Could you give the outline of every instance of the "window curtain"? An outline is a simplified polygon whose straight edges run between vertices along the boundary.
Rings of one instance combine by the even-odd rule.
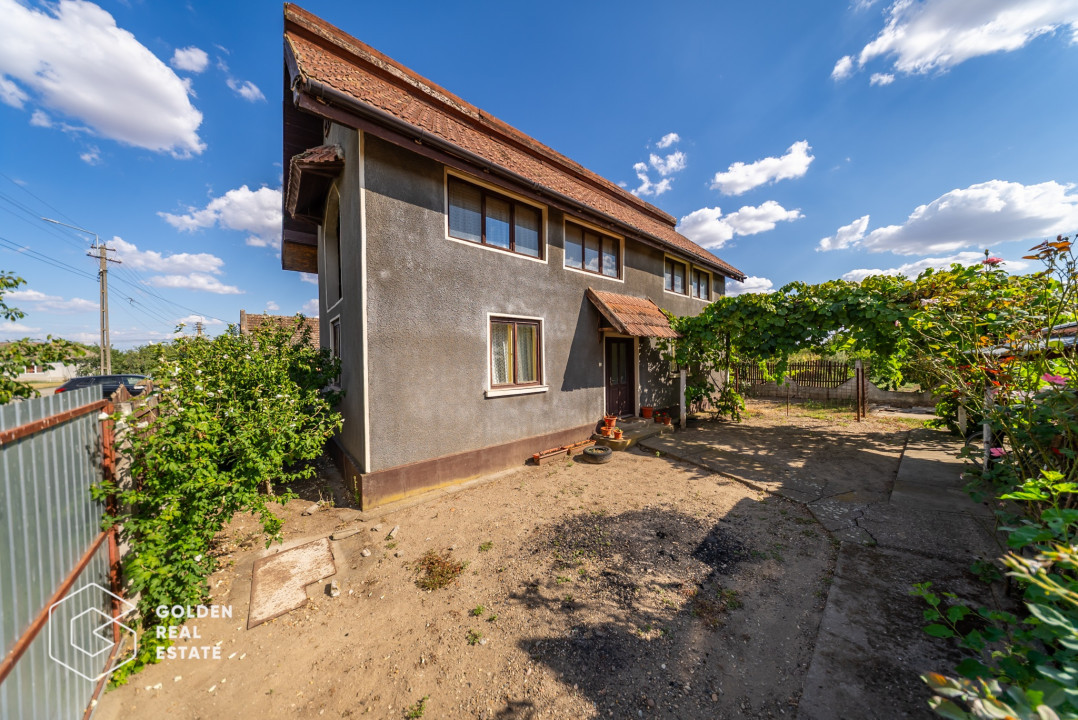
[[[515,248],[516,252],[533,257],[540,257],[540,213],[536,210],[517,204],[515,210]]]
[[[512,325],[505,323],[491,323],[491,347],[492,385],[506,385],[512,383]]]
[[[510,249],[510,203],[488,195],[486,202],[486,244],[505,249]]]
[[[522,383],[538,382],[537,370],[537,326],[521,324],[517,326],[516,370],[517,374],[516,383]]]
[[[475,242],[482,242],[482,201],[481,192],[475,187],[459,182],[451,181],[449,185],[449,218],[450,236]]]

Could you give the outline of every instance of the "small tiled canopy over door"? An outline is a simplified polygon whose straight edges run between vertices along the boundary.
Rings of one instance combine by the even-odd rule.
[[[634,392],[635,384],[634,369],[633,340],[629,338],[609,338],[605,338],[606,399],[606,410],[607,414],[630,415],[634,413]]]

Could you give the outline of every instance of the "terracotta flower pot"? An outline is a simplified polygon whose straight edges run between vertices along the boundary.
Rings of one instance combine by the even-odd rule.
[[[612,426],[605,426],[600,429],[602,437],[610,437],[612,430]]]
[[[641,406],[641,414],[643,418],[648,419],[652,418],[654,410],[653,406]]]
[[[670,426],[668,425],[672,425],[672,418],[669,416],[664,416],[663,421],[664,424]]]
[[[622,439],[623,431],[619,428],[613,428],[612,431],[613,439],[618,440]]]
[[[662,414],[655,414],[653,417],[655,423],[660,424],[664,423],[662,418],[663,418]]]
[[[605,427],[612,427],[616,424],[617,417],[616,415],[608,415],[604,416]]]

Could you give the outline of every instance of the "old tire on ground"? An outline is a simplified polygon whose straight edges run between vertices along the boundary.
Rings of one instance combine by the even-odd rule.
[[[600,464],[608,462],[612,459],[612,452],[611,448],[604,446],[596,446],[587,448],[582,452],[585,460],[594,464]]]

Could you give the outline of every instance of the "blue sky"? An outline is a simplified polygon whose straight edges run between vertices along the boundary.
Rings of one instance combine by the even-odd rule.
[[[742,291],[776,288],[793,280],[861,279],[870,270],[911,273],[955,260],[977,262],[986,247],[1021,272],[1023,251],[1042,238],[1078,230],[1078,154],[1074,128],[1078,71],[1078,0],[901,0],[895,3],[855,0],[851,4],[807,2],[707,3],[372,3],[310,2],[301,5],[405,65],[679,218],[681,231],[751,276]],[[280,271],[282,5],[268,2],[39,2],[0,0],[0,268],[24,276],[28,285],[5,299],[29,313],[21,322],[0,325],[0,337],[57,335],[90,342],[98,337],[96,262],[85,256],[90,236],[38,220],[42,215],[91,230],[118,250],[110,285],[112,341],[122,347],[169,337],[177,321],[202,316],[210,333],[238,321],[239,310],[288,314],[310,308],[317,287],[299,274]]]

